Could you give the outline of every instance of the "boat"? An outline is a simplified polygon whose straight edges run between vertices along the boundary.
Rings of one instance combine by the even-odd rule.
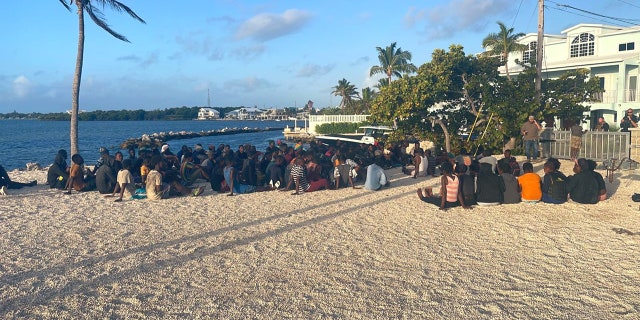
[[[315,139],[327,144],[334,145],[337,141],[349,143],[363,144],[367,144],[371,145],[375,143],[377,139],[386,135],[393,131],[393,128],[386,126],[362,126],[358,128],[362,130],[362,133],[350,134],[341,134],[321,135],[315,136]]]

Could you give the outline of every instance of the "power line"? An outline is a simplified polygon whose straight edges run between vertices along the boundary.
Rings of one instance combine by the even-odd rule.
[[[545,6],[545,8],[564,12],[578,16],[584,17],[587,18],[592,18],[594,17],[582,14],[581,14],[564,9],[552,7]],[[629,22],[627,25],[624,25],[617,23],[601,19],[595,19],[601,22],[617,26],[622,27],[628,27]]]
[[[618,0],[618,1],[634,7],[639,8],[640,8],[640,6],[634,4],[623,0]]]
[[[524,0],[521,0],[521,1],[516,12],[516,16],[515,14],[511,27],[513,28],[515,24],[515,22],[517,18],[521,7]]]
[[[547,0],[548,2],[556,4],[557,7],[561,7],[580,12],[590,15],[590,16],[581,15],[575,12],[570,11],[557,8],[547,7],[548,8],[554,9],[565,12],[580,16],[586,17],[593,18],[592,16],[600,17],[603,18],[614,21],[625,23],[629,25],[634,25],[640,22],[640,19],[635,19],[623,18],[608,16],[597,13],[579,8],[570,5],[562,4],[552,0]],[[607,23],[615,24],[613,23],[600,19],[597,20]],[[616,24],[617,25],[623,27],[627,26]],[[623,2],[623,0],[617,0]]]

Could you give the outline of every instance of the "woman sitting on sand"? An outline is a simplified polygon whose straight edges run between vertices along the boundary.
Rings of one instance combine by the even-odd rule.
[[[72,157],[72,164],[69,175],[69,179],[67,185],[68,190],[65,194],[71,194],[71,190],[74,189],[79,192],[91,191],[96,189],[96,185],[95,176],[90,172],[92,171],[87,171],[87,175],[85,177],[84,158],[78,154],[74,154]]]
[[[439,206],[440,210],[446,210],[453,207],[461,206],[466,209],[470,208],[465,203],[461,190],[459,177],[453,174],[453,166],[448,161],[441,164],[440,169],[442,173],[441,181],[440,196],[437,196],[432,193],[432,188],[425,188],[426,197],[421,188],[417,190],[418,196],[422,201]]]
[[[47,183],[51,188],[64,189],[67,184],[67,181],[69,177],[69,168],[66,161],[67,159],[67,152],[61,148],[58,152],[54,159],[54,163],[49,167],[47,175]]]

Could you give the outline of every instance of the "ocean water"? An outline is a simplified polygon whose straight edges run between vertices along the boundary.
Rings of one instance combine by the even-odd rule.
[[[229,128],[283,128],[287,126],[293,127],[293,121],[219,121],[79,121],[79,149],[87,164],[92,165],[99,158],[98,149],[103,146],[108,148],[111,154],[121,150],[127,158],[127,151],[120,149],[120,145],[129,138],[137,138],[145,134],[164,132],[192,131],[196,132]],[[66,121],[12,120],[0,120],[0,164],[8,170],[19,168],[25,168],[26,163],[36,162],[45,167],[52,163],[59,149],[65,149],[69,154],[70,160],[70,124]],[[197,143],[202,144],[205,149],[211,144],[217,145],[221,143],[229,144],[235,151],[240,144],[249,143],[255,145],[260,150],[264,150],[268,144],[268,140],[285,139],[281,130],[275,131],[204,137],[180,140],[172,140],[168,142],[175,153],[184,145],[192,147]]]

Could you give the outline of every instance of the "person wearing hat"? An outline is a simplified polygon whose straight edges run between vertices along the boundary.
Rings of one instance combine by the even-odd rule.
[[[527,157],[527,161],[531,161],[532,157],[534,161],[537,160],[538,154],[538,144],[539,134],[542,128],[541,127],[536,120],[534,116],[530,115],[527,122],[524,123],[521,127],[521,132],[525,146],[525,153]]]

